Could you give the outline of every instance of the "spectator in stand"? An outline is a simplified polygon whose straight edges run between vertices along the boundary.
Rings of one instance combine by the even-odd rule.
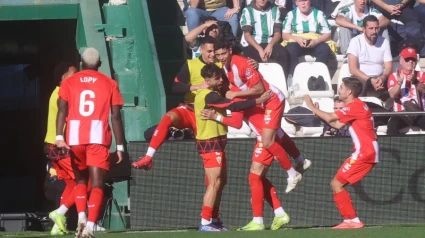
[[[370,15],[363,19],[363,33],[353,38],[350,42],[347,52],[349,69],[351,74],[362,81],[365,85],[363,91],[362,96],[375,96],[380,98],[385,101],[387,95],[383,94],[386,80],[392,71],[392,58],[389,41],[378,35],[379,29],[379,22],[376,16]]]
[[[200,48],[200,42],[202,38],[206,36],[210,36],[214,38],[219,38],[224,40],[228,42],[232,45],[233,52],[236,54],[240,54],[242,51],[242,47],[240,43],[234,35],[230,31],[230,26],[228,22],[218,22],[215,17],[210,16],[203,18],[202,24],[186,34],[185,37],[186,42],[188,42],[189,47],[192,51],[192,59],[199,57],[201,55]]]
[[[278,63],[282,67],[285,74],[287,74],[289,57],[288,53],[284,47],[278,43],[281,43],[282,36],[281,32],[282,26],[280,19],[280,13],[277,6],[266,0],[255,0],[250,3],[250,5],[243,9],[240,22],[244,35],[245,43],[243,39],[241,44],[246,45],[243,49],[244,56],[251,58],[259,62],[268,62],[272,60]]]
[[[413,10],[416,0],[371,0],[373,3],[375,8],[383,14],[383,16],[390,20],[395,19],[402,22],[404,24],[411,22],[419,22],[419,17],[417,13]]]
[[[331,51],[329,46],[326,42],[331,39],[331,27],[328,22],[326,17],[323,12],[315,8],[311,7],[311,0],[295,0],[296,8],[289,12],[283,24],[283,40],[289,41],[286,47],[290,55],[290,60],[291,60],[289,73],[291,78],[298,63],[298,57],[304,55],[311,55],[315,57],[317,62],[321,62],[327,64]],[[289,83],[292,80],[288,79]]]
[[[354,4],[346,7],[339,13],[336,19],[336,23],[340,26],[339,29],[339,45],[341,54],[345,55],[350,41],[353,37],[363,33],[363,20],[367,15],[373,15],[377,17],[379,21],[379,26],[381,30],[380,35],[389,40],[388,32],[384,28],[389,24],[389,20],[386,18],[377,10],[368,6],[368,0],[354,0]]]
[[[402,50],[400,54],[400,62],[401,68],[396,70],[393,74],[391,74],[388,80],[388,89],[390,97],[394,99],[393,112],[411,111],[424,111],[425,93],[425,74],[422,72],[414,71],[417,63],[417,53],[415,49],[410,47],[407,47]],[[417,116],[396,116],[391,116],[387,126],[387,135],[399,135],[402,128],[409,126],[416,126],[425,131],[425,116],[421,115]]]
[[[336,129],[330,126],[330,125],[326,123],[324,124],[323,133],[320,135],[323,136],[327,137],[330,136],[350,136],[349,127],[350,126],[346,125],[340,129]],[[334,112],[341,110],[345,107],[345,104],[342,100],[341,101],[337,95],[334,99]]]
[[[235,36],[237,35],[238,25],[238,16],[240,9],[240,0],[233,0],[233,8],[229,9],[226,5],[226,0],[190,0],[189,7],[185,12],[187,23],[188,30],[191,31],[200,25],[201,17],[205,17],[212,16],[221,21],[226,21],[231,25],[232,31]]]
[[[417,0],[418,5],[414,7],[414,9],[417,13],[419,17],[420,22],[424,27],[425,23],[425,0]]]

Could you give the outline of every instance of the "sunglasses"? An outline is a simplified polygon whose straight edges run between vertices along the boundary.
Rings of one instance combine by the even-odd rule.
[[[414,61],[412,62],[417,62],[417,58],[405,58],[405,60],[404,58],[405,62]]]

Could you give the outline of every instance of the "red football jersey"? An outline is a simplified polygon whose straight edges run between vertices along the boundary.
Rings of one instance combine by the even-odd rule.
[[[423,110],[425,103],[425,94],[419,92],[414,84],[406,79],[407,75],[403,74],[403,81],[400,87],[400,91],[398,96],[394,100],[393,111],[400,112],[404,110],[403,104],[405,101],[409,101],[414,100]],[[402,69],[398,69],[398,70],[389,76],[387,84],[388,86],[388,92],[398,83],[397,77],[397,73]],[[425,82],[425,73],[421,72],[416,72],[416,76],[419,82]]]
[[[350,134],[352,138],[354,151],[351,156],[351,159],[356,160],[362,160],[362,162],[371,163],[375,163],[379,162],[379,148],[375,131],[374,127],[374,123],[371,111],[368,107],[364,102],[357,98],[353,102],[349,103],[343,108],[335,112],[338,117],[340,122],[348,125]]]
[[[65,80],[62,84],[59,91],[59,97],[68,102],[67,131],[67,135],[66,142],[70,145],[97,144],[101,144],[109,147],[111,145],[112,135],[109,123],[109,117],[111,106],[123,106],[123,100],[117,84],[114,80],[99,72],[91,70],[84,70],[75,74],[71,77]]]
[[[250,65],[248,63],[246,58],[238,55],[232,55],[231,64],[230,62],[230,67],[223,67],[224,71],[225,71],[229,81],[231,85],[237,87],[239,90],[244,91],[252,87],[260,82],[262,82],[266,91],[270,90],[274,92],[274,94],[270,100],[266,103],[272,102],[275,100],[281,101],[284,100],[284,96],[282,92],[277,88],[272,86],[266,81],[264,79],[262,75]]]

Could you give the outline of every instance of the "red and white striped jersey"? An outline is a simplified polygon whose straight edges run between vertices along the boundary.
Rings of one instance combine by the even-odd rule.
[[[239,90],[244,91],[252,87],[260,82],[264,85],[265,91],[271,90],[275,93],[268,102],[271,102],[275,100],[281,101],[285,99],[284,94],[277,88],[271,85],[266,81],[264,79],[262,75],[247,62],[247,58],[237,55],[232,55],[231,63],[229,67],[224,66],[223,68],[229,81],[231,85],[238,88]],[[256,98],[257,97],[252,97],[249,99]]]
[[[425,94],[419,92],[414,84],[410,81],[406,80],[407,75],[403,73],[403,81],[400,88],[400,92],[398,96],[394,100],[393,111],[400,112],[404,110],[403,103],[406,101],[415,101],[423,110],[425,103]],[[398,84],[397,73],[402,69],[397,69],[397,71],[390,75],[388,79],[388,91],[390,91],[394,86]],[[425,74],[422,72],[416,72],[416,76],[419,82],[425,82]]]
[[[110,147],[112,139],[112,133],[109,124],[109,117],[111,106],[123,106],[123,100],[117,84],[114,80],[99,72],[92,70],[84,70],[75,74],[71,77],[65,80],[61,85],[59,92],[59,97],[68,102],[67,135],[66,141],[69,145],[100,144]]]
[[[334,113],[338,116],[340,122],[348,125],[350,133],[353,143],[353,149],[354,151],[351,156],[351,159],[360,161],[367,163],[379,163],[379,148],[375,131],[374,127],[374,123],[371,111],[368,107],[364,102],[357,98],[353,102],[349,103],[343,108]]]

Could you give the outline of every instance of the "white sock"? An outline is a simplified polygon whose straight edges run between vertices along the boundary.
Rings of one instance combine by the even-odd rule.
[[[295,177],[296,173],[297,173],[295,169],[292,167],[288,170],[287,169],[288,177]]]
[[[347,222],[351,222],[351,219],[345,219],[342,221]]]
[[[301,154],[296,158],[295,159],[296,164],[300,165],[301,163],[301,165],[304,164],[304,158],[302,154]]]
[[[357,217],[353,219],[351,219],[351,223],[352,222],[360,223],[360,221],[358,217]]]
[[[59,229],[58,225],[55,223],[53,227],[54,228]]]
[[[208,225],[212,223],[212,221],[211,220],[207,220],[203,218],[201,220],[201,224],[204,225]]]
[[[68,210],[68,208],[66,206],[62,205],[57,209],[57,213],[62,214],[60,215],[65,215]]]
[[[263,217],[253,217],[253,221],[258,224],[263,224]]]
[[[281,207],[280,207],[274,210],[274,212],[276,217],[282,217],[285,213],[284,209]]]
[[[78,217],[79,221],[81,219],[86,219],[86,213],[85,212],[82,212],[78,213]]]
[[[146,154],[148,156],[153,157],[156,151],[156,150],[151,147],[149,147]]]
[[[86,226],[90,231],[94,231],[94,222],[89,222],[91,221],[87,222]]]

